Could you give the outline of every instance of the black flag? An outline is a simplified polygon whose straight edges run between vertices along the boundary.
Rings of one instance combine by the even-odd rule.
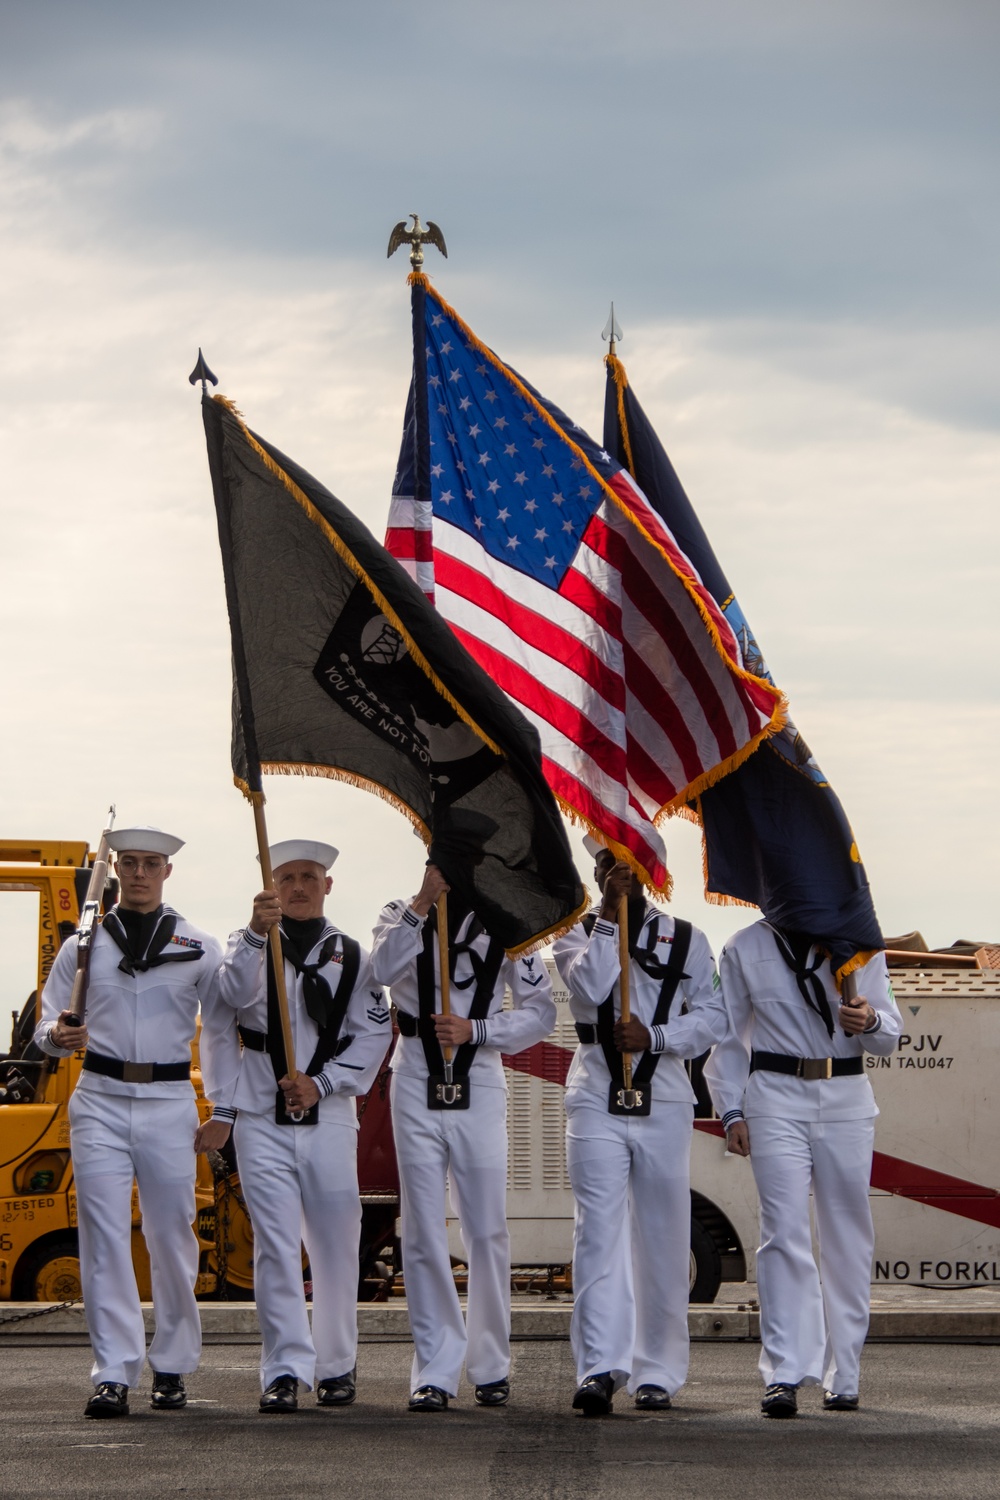
[[[234,686],[232,763],[236,783],[251,797],[262,795],[261,772],[316,774],[347,780],[392,801],[413,820],[453,890],[512,954],[526,949],[577,920],[585,901],[558,809],[542,772],[538,734],[485,672],[475,663],[409,576],[351,512],[316,480],[248,429],[228,401],[213,396],[203,406],[233,644]]]

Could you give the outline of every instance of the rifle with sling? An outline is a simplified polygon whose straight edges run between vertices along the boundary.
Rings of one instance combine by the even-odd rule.
[[[85,1015],[90,961],[94,936],[99,922],[102,897],[107,883],[110,847],[109,838],[116,817],[116,809],[113,804],[109,810],[107,826],[103,830],[89,880],[85,900],[81,913],[77,939],[77,967],[67,1011],[63,1016],[67,1025],[82,1028]]]

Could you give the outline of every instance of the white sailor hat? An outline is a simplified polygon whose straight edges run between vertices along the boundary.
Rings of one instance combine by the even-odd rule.
[[[293,839],[280,842],[269,847],[269,852],[273,871],[284,864],[296,861],[307,861],[320,864],[324,870],[329,870],[338,857],[340,851],[327,843],[298,839]]]
[[[108,836],[109,847],[117,853],[128,851],[155,852],[169,858],[184,846],[185,841],[152,826],[135,826],[130,828],[114,829]]]
[[[607,847],[588,834],[584,838],[583,842],[585,850],[591,857],[595,858]]]

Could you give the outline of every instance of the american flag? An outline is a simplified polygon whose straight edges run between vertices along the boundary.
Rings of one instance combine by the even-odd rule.
[[[491,352],[422,276],[413,276],[414,370],[385,546],[407,567],[470,653],[517,704],[540,733],[545,776],[562,807],[660,891],[670,889],[664,845],[655,823],[734,767],[783,722],[783,699],[772,683],[747,671],[736,637],[714,598],[626,470]]]

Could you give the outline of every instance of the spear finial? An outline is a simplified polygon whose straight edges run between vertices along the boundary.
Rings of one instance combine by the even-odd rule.
[[[620,342],[624,336],[615,316],[614,305],[612,300],[609,318],[602,332],[602,340],[609,342],[609,354],[614,356],[616,351],[616,342]]]
[[[211,382],[214,387],[218,385],[218,379],[207,364],[200,347],[198,353],[198,359],[194,368],[189,377],[189,381],[193,386],[200,379],[203,398],[206,394],[206,382]]]

